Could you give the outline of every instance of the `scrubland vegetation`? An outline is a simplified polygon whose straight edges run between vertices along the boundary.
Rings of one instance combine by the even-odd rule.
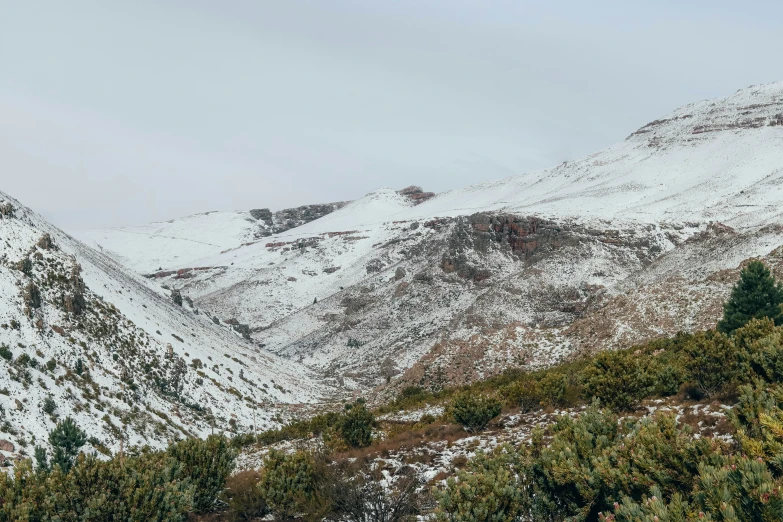
[[[0,520],[183,520],[188,517],[218,520],[251,520],[261,517],[283,520],[403,521],[421,515],[437,521],[688,521],[783,521],[783,292],[762,263],[750,262],[743,272],[716,330],[677,335],[621,351],[583,355],[548,369],[531,372],[513,370],[470,386],[433,392],[413,386],[402,390],[393,402],[371,411],[363,401],[274,430],[227,439],[219,436],[177,442],[164,452],[139,450],[104,461],[83,455],[73,458],[73,429],[60,429],[61,453],[49,464],[43,454],[35,468],[26,460],[0,483]],[[529,442],[517,445],[502,444],[461,463],[453,476],[424,483],[411,466],[386,474],[375,460],[397,440],[415,445],[416,440],[493,431],[492,421],[502,412],[564,411],[551,425],[533,430]],[[725,404],[728,419],[723,436],[702,437],[670,412],[647,412],[657,399]],[[320,443],[291,451],[269,448],[259,469],[231,474],[237,449],[313,440]],[[385,425],[378,417],[391,412],[420,409],[433,403],[445,406],[442,416],[426,415],[410,425]]]

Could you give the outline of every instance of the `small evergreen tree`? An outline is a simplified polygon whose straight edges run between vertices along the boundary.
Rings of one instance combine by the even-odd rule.
[[[49,441],[53,448],[52,465],[60,467],[65,474],[71,469],[80,448],[86,443],[86,435],[75,423],[69,416],[63,421],[59,422],[55,428],[50,432]]]
[[[288,521],[307,513],[319,503],[326,503],[320,496],[318,490],[315,460],[311,454],[301,451],[291,454],[285,454],[273,449],[264,460],[261,476],[258,486],[261,490],[268,506],[277,519]]]
[[[52,414],[56,410],[57,406],[55,402],[51,396],[44,398],[42,406],[43,411],[48,414]]]
[[[740,279],[733,288],[730,298],[724,305],[724,315],[716,328],[723,333],[730,334],[747,323],[754,318],[758,319],[768,317],[772,319],[777,326],[783,324],[783,286],[775,280],[770,271],[761,261],[753,260],[741,271]]]
[[[338,426],[339,433],[348,445],[356,448],[369,446],[372,441],[372,428],[374,421],[374,416],[360,399],[355,403],[346,405],[346,411]]]
[[[214,506],[224,488],[226,480],[233,468],[236,455],[236,451],[230,447],[230,441],[224,436],[212,435],[205,440],[190,438],[178,442],[168,447],[167,454],[180,464],[180,474],[189,481],[195,487],[193,497],[193,508],[198,512],[204,513],[210,511]]]
[[[50,470],[48,460],[46,448],[42,447],[36,446],[34,451],[34,455],[36,462],[38,470],[42,471],[46,471]]]

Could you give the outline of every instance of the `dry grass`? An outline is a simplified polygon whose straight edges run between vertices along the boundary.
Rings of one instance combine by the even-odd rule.
[[[388,458],[392,453],[403,451],[410,452],[416,448],[435,441],[444,441],[448,444],[460,439],[470,436],[461,426],[454,424],[431,425],[418,429],[410,429],[398,432],[365,448],[357,448],[335,454],[334,458],[338,460],[347,458],[366,459],[380,457]]]

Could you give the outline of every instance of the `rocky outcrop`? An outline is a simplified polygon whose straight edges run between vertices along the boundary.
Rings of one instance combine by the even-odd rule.
[[[420,186],[411,185],[403,189],[398,191],[398,193],[409,198],[417,205],[422,203],[436,196],[436,194],[432,192],[424,192]]]
[[[274,212],[267,208],[250,210],[250,215],[260,223],[261,227],[255,232],[255,237],[259,238],[281,233],[327,215],[345,206],[348,201],[323,204],[306,205],[298,207],[286,209]]]

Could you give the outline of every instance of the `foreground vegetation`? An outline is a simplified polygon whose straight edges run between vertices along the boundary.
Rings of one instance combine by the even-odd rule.
[[[176,443],[164,452],[141,451],[103,461],[82,455],[74,457],[80,434],[65,426],[49,439],[55,449],[51,465],[43,452],[35,469],[26,461],[0,483],[0,520],[184,520],[188,515],[217,513],[230,520],[247,520],[270,515],[276,520],[404,521],[423,514],[437,521],[688,521],[783,521],[783,290],[761,263],[750,263],[742,273],[717,330],[678,335],[622,351],[597,353],[537,372],[512,371],[470,386],[434,392],[414,387],[404,389],[393,403],[373,412],[360,400],[343,409],[266,432],[227,439],[215,436],[203,441],[191,439]],[[535,429],[528,444],[499,446],[490,453],[480,453],[447,480],[424,484],[411,465],[391,471],[379,465],[377,455],[384,442],[377,416],[391,411],[418,408],[434,403],[448,406],[440,419],[425,416],[409,430],[455,422],[472,435],[488,428],[502,409],[525,412],[560,409],[583,410],[580,415],[563,415],[545,429]],[[665,411],[638,418],[638,407],[665,396],[730,404],[728,437],[700,437]],[[237,448],[254,444],[267,446],[284,441],[319,439],[319,450],[268,451],[261,468],[230,475]]]

